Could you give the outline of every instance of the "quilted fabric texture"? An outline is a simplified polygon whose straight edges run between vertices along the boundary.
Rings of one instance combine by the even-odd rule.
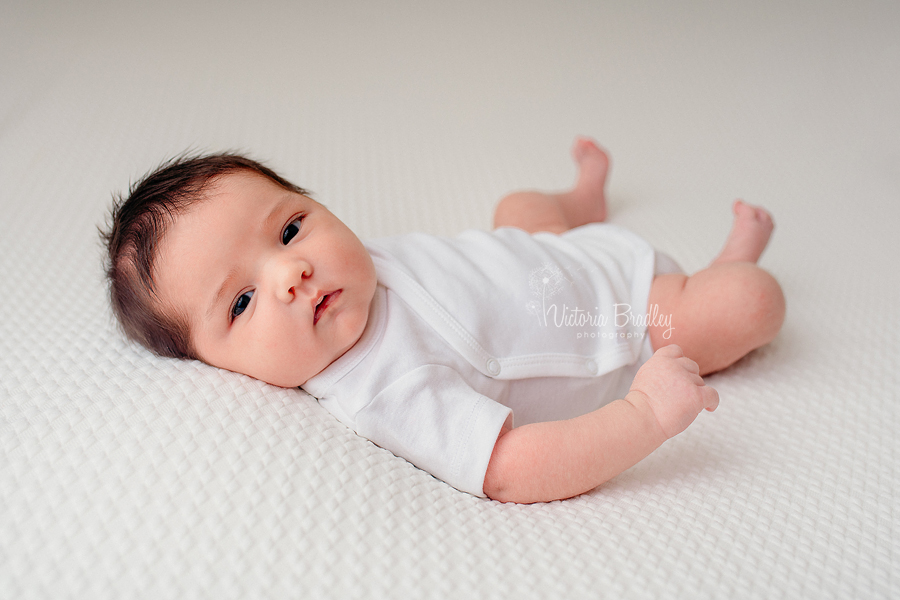
[[[900,14],[897,3],[840,2],[651,4],[615,7],[583,2],[260,2],[59,3],[11,1],[0,6],[0,376],[0,598],[898,598],[898,525],[899,331],[896,227],[900,224]],[[788,300],[788,319],[777,341],[709,380],[721,393],[722,405],[637,466],[595,491],[572,500],[532,506],[505,505],[464,495],[346,430],[308,397],[197,363],[159,359],[121,339],[107,307],[96,226],[103,224],[111,196],[163,160],[185,150],[244,150],[310,190],[364,238],[417,230],[449,235],[468,227],[489,228],[492,203],[513,188],[562,188],[575,174],[567,149],[576,133],[594,136],[612,152],[611,220],[640,233],[691,271],[703,267],[725,240],[735,196],[769,207],[778,229],[761,263],[782,281]]]

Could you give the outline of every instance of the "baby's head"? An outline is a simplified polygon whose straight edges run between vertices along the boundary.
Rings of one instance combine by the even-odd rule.
[[[177,159],[164,165],[132,187],[127,198],[116,199],[110,229],[103,234],[108,246],[107,270],[112,307],[125,334],[161,356],[193,358],[283,387],[297,387],[321,371],[356,343],[365,327],[376,285],[375,270],[369,254],[357,236],[322,205],[309,198],[306,192],[258,163],[238,155],[224,154]]]

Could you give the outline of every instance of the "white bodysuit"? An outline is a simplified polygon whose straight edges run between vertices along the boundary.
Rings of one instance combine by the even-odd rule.
[[[459,489],[483,497],[483,481],[494,444],[505,421],[518,425],[576,417],[625,395],[638,368],[652,355],[647,328],[648,321],[664,322],[662,316],[648,312],[648,298],[654,272],[677,269],[668,257],[659,256],[645,240],[626,230],[609,224],[591,224],[557,235],[503,228],[490,232],[469,230],[452,239],[414,233],[365,243],[376,266],[378,285],[364,334],[350,350],[301,387],[352,430]],[[656,262],[670,262],[662,270]]]

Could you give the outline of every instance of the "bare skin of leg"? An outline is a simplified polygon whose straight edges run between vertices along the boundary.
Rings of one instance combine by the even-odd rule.
[[[574,187],[569,191],[551,194],[534,191],[519,191],[504,197],[497,205],[494,215],[494,227],[512,226],[532,233],[541,232],[562,233],[570,229],[593,222],[603,222],[607,215],[605,188],[609,162],[607,154],[588,138],[577,138],[572,149],[572,155],[580,170]]]
[[[680,345],[685,355],[699,364],[701,376],[721,370],[774,339],[783,322],[785,309],[784,297],[776,280],[755,264],[767,245],[774,226],[770,214],[763,209],[736,200],[733,207],[735,217],[732,229],[722,250],[709,266],[693,275],[670,274],[654,277],[648,304],[659,305],[659,315],[672,315],[671,327],[651,326],[648,333],[654,350],[673,343]],[[608,155],[589,138],[577,138],[571,152],[578,166],[579,172],[573,190],[551,194],[532,191],[516,192],[503,198],[495,210],[494,227],[511,226],[533,233],[541,231],[559,233],[588,223],[604,221],[607,215],[605,188],[609,165]]]
[[[656,276],[652,284],[649,303],[658,305],[660,314],[671,314],[673,331],[667,339],[663,327],[649,327],[654,350],[673,342],[681,345],[685,354],[699,364],[701,376],[726,368],[753,350],[772,341],[784,322],[785,300],[780,286],[772,276],[755,264],[767,245],[774,226],[770,214],[763,209],[738,200],[733,204],[734,218],[732,229],[721,251],[708,267],[689,277],[680,273]]]

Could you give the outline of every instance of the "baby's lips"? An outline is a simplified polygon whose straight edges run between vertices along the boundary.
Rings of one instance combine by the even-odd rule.
[[[322,315],[333,303],[336,298],[341,294],[342,290],[337,290],[321,294],[317,298],[316,304],[314,306],[314,324],[316,324]]]
[[[328,294],[324,292],[318,291],[316,295],[312,297],[312,307],[315,312],[320,303],[324,301],[324,300],[327,295]]]
[[[313,299],[312,308],[314,325],[318,321],[325,304],[328,296],[327,293],[319,292]]]

